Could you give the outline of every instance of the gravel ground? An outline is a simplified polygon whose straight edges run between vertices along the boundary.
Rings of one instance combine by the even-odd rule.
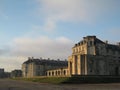
[[[7,79],[0,79],[0,90],[120,90],[120,83],[105,84],[73,84],[75,85],[69,84],[70,85],[62,84],[58,85],[50,84],[39,83],[24,81],[18,81]]]

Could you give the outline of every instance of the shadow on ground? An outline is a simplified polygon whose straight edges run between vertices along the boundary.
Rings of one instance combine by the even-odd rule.
[[[69,78],[62,82],[60,83],[65,84],[79,84],[82,83],[80,84],[84,83],[82,84],[87,83],[93,84],[92,83],[94,84],[97,83],[120,83],[120,76],[99,76],[101,75],[97,76],[76,76],[78,75],[70,77]]]

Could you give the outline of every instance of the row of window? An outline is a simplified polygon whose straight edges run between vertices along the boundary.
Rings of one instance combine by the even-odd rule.
[[[73,53],[77,53],[83,51],[84,51],[84,47],[78,47],[73,49]]]
[[[84,51],[85,48],[82,46],[78,46],[80,47],[77,47],[73,49],[73,53],[75,53],[79,52]],[[89,46],[91,46],[95,45],[95,42],[94,41],[91,41],[87,42],[88,47]]]

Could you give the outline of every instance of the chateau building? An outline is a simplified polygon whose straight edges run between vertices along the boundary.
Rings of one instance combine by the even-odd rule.
[[[84,39],[82,40],[76,44],[74,46],[72,49],[72,55],[68,57],[68,62],[66,61],[53,60],[45,59],[36,59],[30,58],[25,62],[22,64],[22,68],[23,76],[25,77],[42,76],[63,76],[80,75],[120,75],[120,43],[116,44],[117,45],[110,44],[106,41],[107,42],[104,42],[96,37],[97,36],[87,36],[82,38]]]
[[[120,43],[117,44],[119,45],[108,44],[108,42],[104,42],[99,39],[95,36],[86,36],[88,37],[84,37],[82,41],[81,41],[76,44],[75,45],[72,49],[72,54],[73,55],[69,56],[68,61],[68,66],[69,74],[72,75],[120,75]]]
[[[47,71],[49,70],[57,69],[60,68],[67,67],[68,66],[68,62],[66,61],[55,60],[45,59],[40,58],[40,59],[29,58],[29,59],[22,64],[22,71],[23,77],[27,77],[42,76],[47,76]],[[53,75],[53,71],[52,74],[51,73],[50,71],[49,71],[49,75],[52,75]],[[62,75],[60,73],[62,72],[58,73],[57,75]],[[60,71],[59,69],[58,72]]]

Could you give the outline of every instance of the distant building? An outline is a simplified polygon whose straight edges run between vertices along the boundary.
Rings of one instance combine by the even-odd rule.
[[[3,78],[4,76],[4,69],[2,67],[0,70],[0,78]]]
[[[10,78],[11,77],[11,73],[9,72],[4,72],[4,78]]]
[[[9,72],[5,72],[3,67],[2,69],[1,67],[0,72],[0,78],[9,78],[10,77],[10,73]]]
[[[2,67],[0,70],[0,74],[3,73],[4,73],[4,69]]]
[[[22,71],[20,70],[15,70],[11,71],[11,76],[12,78],[17,77],[22,77]]]
[[[42,76],[46,76],[47,75],[47,71],[52,69],[56,69],[66,67],[68,66],[68,62],[66,61],[55,60],[45,59],[40,58],[42,59],[27,58],[29,59],[22,64],[22,69],[23,77],[27,77]]]

